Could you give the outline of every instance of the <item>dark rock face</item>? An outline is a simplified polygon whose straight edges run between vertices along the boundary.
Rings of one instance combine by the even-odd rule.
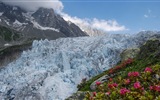
[[[158,60],[159,58],[160,60],[160,40],[158,39],[152,39],[148,41],[147,41],[144,45],[140,47],[140,53],[138,55],[138,59],[141,59],[146,58],[151,55]]]
[[[60,32],[64,34],[66,34],[64,35],[68,37],[71,36],[75,37],[78,36],[83,36],[87,35],[85,33],[81,31],[79,27],[72,23],[70,25],[59,15],[55,13],[53,9],[39,8],[36,12],[31,15],[35,18],[35,21],[39,23],[42,26],[47,27],[51,27],[57,29],[59,29]]]
[[[10,19],[11,22],[14,22],[17,18],[18,21],[23,22],[25,21],[25,17],[21,14],[24,13],[26,13],[26,11],[25,11],[20,8],[16,6],[14,7],[6,5],[2,3],[0,3],[0,12],[3,12],[3,16],[4,16],[9,19]]]
[[[72,23],[70,24],[64,20],[61,16],[56,13],[55,13],[53,9],[41,8],[40,8],[35,12],[27,12],[19,7],[7,5],[3,3],[0,3],[0,25],[5,26],[9,28],[14,29],[21,32],[24,36],[26,38],[34,38],[43,39],[47,39],[51,40],[52,39],[56,39],[60,37],[75,37],[82,36],[86,36],[88,35],[79,28],[79,27]]]

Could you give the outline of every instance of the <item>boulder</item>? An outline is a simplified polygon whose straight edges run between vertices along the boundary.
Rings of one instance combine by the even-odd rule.
[[[127,49],[123,51],[120,55],[121,57],[121,61],[127,60],[129,58],[135,58],[138,54],[140,51],[140,49],[138,48],[129,48],[131,49]]]

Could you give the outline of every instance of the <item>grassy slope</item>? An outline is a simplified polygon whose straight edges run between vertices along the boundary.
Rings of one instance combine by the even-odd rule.
[[[0,26],[0,36],[3,40],[4,38],[4,41],[9,41],[7,42],[14,41],[20,38],[20,34],[18,34],[18,32],[10,29],[3,26]]]

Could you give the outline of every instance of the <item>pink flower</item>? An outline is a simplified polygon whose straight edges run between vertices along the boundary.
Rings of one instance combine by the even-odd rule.
[[[137,89],[141,88],[140,82],[135,82],[134,84],[134,88]]]
[[[113,85],[112,84],[108,84],[108,88],[113,88]]]
[[[139,76],[139,72],[133,72],[133,76],[136,76],[134,77]]]
[[[115,87],[117,87],[119,85],[116,83],[111,84]]]
[[[109,81],[112,81],[112,78],[109,78]]]
[[[145,72],[152,72],[152,69],[148,67],[146,67],[145,70]]]
[[[156,85],[155,88],[156,91],[160,92],[160,86]]]
[[[136,77],[140,75],[139,72],[129,72],[128,75],[130,77]]]
[[[132,72],[129,72],[128,75],[129,77],[132,76]]]
[[[114,88],[118,86],[118,84],[116,83],[112,83],[114,84],[108,84],[108,88]]]
[[[96,96],[96,92],[93,92],[93,96]]]
[[[150,86],[149,89],[152,90],[153,90],[153,86]]]
[[[97,87],[98,86],[102,83],[98,81],[96,83]]]
[[[130,83],[130,79],[126,79],[125,82],[125,84],[129,84]]]
[[[121,95],[125,95],[125,94],[130,92],[131,91],[125,88],[121,88],[123,89],[120,89],[120,93]]]
[[[110,92],[106,92],[106,95],[110,95]]]

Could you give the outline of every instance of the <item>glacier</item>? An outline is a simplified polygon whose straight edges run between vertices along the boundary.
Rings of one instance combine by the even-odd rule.
[[[120,54],[124,49],[137,47],[145,41],[154,36],[154,34],[146,33],[144,34],[138,34],[134,35],[128,34],[107,34],[102,36],[92,37],[88,37],[66,38],[62,38],[55,40],[35,40],[32,45],[32,49],[24,51],[18,59],[12,62],[0,69],[0,100],[63,100],[69,96],[73,93],[77,91],[77,86],[83,78],[91,79],[90,78],[114,66],[120,59]]]

